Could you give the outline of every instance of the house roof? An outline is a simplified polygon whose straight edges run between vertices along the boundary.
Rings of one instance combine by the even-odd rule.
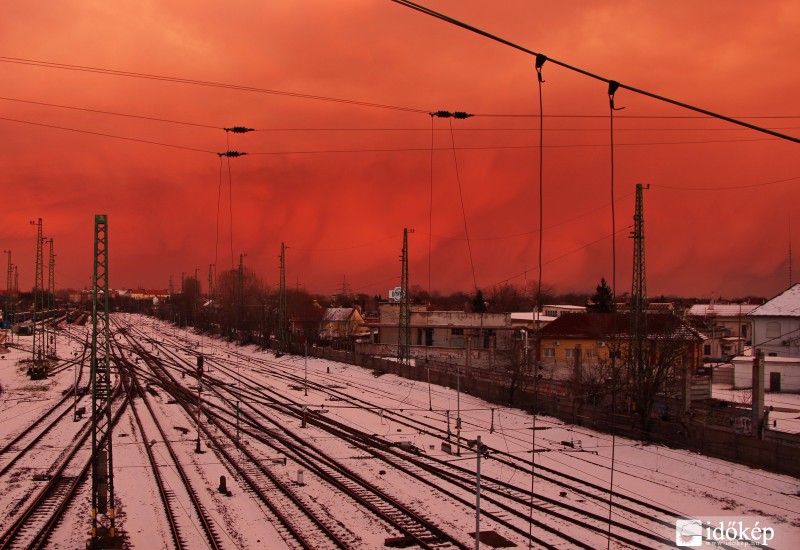
[[[322,322],[344,322],[348,321],[353,314],[355,308],[327,308],[324,313],[322,317]]]
[[[770,316],[793,317],[800,317],[800,283],[792,286],[765,303],[752,311],[750,316]]]
[[[709,317],[713,316],[718,317],[733,317],[746,316],[759,306],[748,304],[712,304],[696,304],[691,306],[687,312],[687,316]]]
[[[629,335],[630,313],[587,313],[580,315],[563,315],[554,320],[539,331],[539,336],[543,338],[582,338],[606,340],[612,337],[615,332],[618,337],[625,337]],[[679,336],[686,340],[692,340],[699,341],[703,339],[700,333],[672,314],[659,313],[646,315],[647,331],[651,337],[664,336]]]

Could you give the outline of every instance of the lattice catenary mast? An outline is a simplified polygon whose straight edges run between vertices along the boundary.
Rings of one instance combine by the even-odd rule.
[[[93,548],[107,547],[108,543],[116,539],[115,511],[113,473],[112,434],[111,408],[109,310],[108,265],[108,236],[106,215],[95,215],[93,284],[92,301],[92,329],[90,362],[92,383],[92,485],[91,538],[89,546]],[[98,515],[106,515],[107,525],[100,522]]]
[[[631,235],[634,243],[633,269],[630,312],[630,331],[633,368],[640,372],[644,370],[647,357],[646,343],[647,335],[647,326],[646,319],[647,301],[644,240],[643,192],[644,188],[642,184],[636,184],[636,202],[634,218],[634,229]]]
[[[398,338],[398,363],[406,365],[410,365],[411,334],[410,325],[410,304],[409,289],[408,266],[408,229],[404,227],[403,245],[401,259],[401,289]]]
[[[53,310],[55,307],[55,265],[54,242],[52,238],[46,240],[49,244],[48,282],[48,291],[47,298],[48,310]],[[53,359],[57,359],[56,330],[55,325],[51,325],[47,335],[47,356]]]
[[[285,245],[282,241],[281,245],[280,262],[279,293],[278,324],[277,329],[281,352],[287,352],[289,347],[289,333],[288,318],[287,293],[285,275]]]
[[[37,379],[43,378],[47,376],[47,368],[45,350],[44,317],[44,278],[43,251],[42,218],[38,218],[37,222],[31,221],[31,225],[37,225],[36,255],[36,271],[34,287],[33,326],[33,344],[32,348],[33,358],[32,366],[29,372],[32,378]]]

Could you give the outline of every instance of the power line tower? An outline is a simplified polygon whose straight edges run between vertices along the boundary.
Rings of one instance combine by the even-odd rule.
[[[287,304],[287,294],[285,274],[285,246],[283,242],[281,243],[280,266],[279,289],[278,328],[277,329],[281,352],[287,352],[289,344],[288,309]]]
[[[42,235],[42,218],[38,218],[37,222],[29,222],[37,227],[36,254],[36,266],[34,288],[33,321],[33,362],[31,367],[28,371],[32,379],[42,379],[47,377],[47,369],[45,349],[44,318],[44,285],[43,244],[44,239]]]
[[[398,342],[398,363],[406,365],[410,365],[411,336],[410,321],[410,305],[408,271],[408,229],[404,227],[403,245],[401,259],[401,282]]]
[[[647,357],[646,343],[647,339],[647,325],[646,318],[647,302],[644,239],[643,192],[644,188],[642,184],[636,184],[636,204],[634,218],[634,229],[630,236],[634,242],[633,271],[630,310],[630,331],[631,367],[642,373],[646,367]]]
[[[51,311],[55,308],[55,265],[54,242],[52,238],[46,240],[49,244],[48,282],[47,305],[47,309]],[[47,335],[47,356],[54,359],[57,358],[57,352],[55,326],[51,325]]]
[[[108,270],[108,236],[106,215],[95,215],[92,308],[92,329],[90,362],[92,383],[92,487],[91,538],[89,542],[89,548],[111,548],[110,543],[116,539],[113,469],[110,370],[109,303]],[[97,516],[101,514],[106,516],[107,524],[103,524]]]
[[[341,286],[340,296],[344,299],[345,299],[349,296],[350,292],[350,287],[347,281],[346,276],[344,274],[343,279]]]

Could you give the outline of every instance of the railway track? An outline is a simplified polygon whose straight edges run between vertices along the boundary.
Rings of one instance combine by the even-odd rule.
[[[357,474],[342,466],[318,449],[311,453],[307,451],[309,444],[305,443],[305,449],[291,449],[298,442],[286,440],[283,446],[277,449],[274,443],[270,446],[277,452],[290,452],[297,463],[316,475],[327,484],[397,530],[398,534],[407,537],[423,548],[441,548],[445,547],[464,548],[469,547],[457,537],[450,535],[427,519],[360,478]],[[351,534],[349,541],[341,533],[341,526],[326,515],[310,512],[322,526],[326,536],[338,547],[347,548],[356,543]],[[228,441],[236,442],[236,438],[229,430],[235,420],[226,414],[209,416],[218,430],[225,434]],[[277,477],[272,475],[252,451],[240,448],[248,463],[257,467],[260,476],[266,476],[274,484],[282,483]],[[218,393],[219,397],[229,403],[237,398],[236,394],[224,395],[215,384],[209,389]],[[164,381],[164,386],[178,385],[172,374],[165,371],[170,380]],[[162,348],[162,353],[157,359],[151,356],[151,360],[164,360],[172,351]],[[172,358],[180,362],[178,368],[190,368],[185,359]],[[295,493],[291,484],[285,489],[290,493]],[[239,474],[248,475],[247,471],[239,470]],[[260,438],[259,442],[267,444],[266,439]],[[251,480],[251,485],[256,485],[255,480]],[[206,430],[208,438],[213,436]]]
[[[159,418],[149,401],[147,392],[143,389],[136,371],[135,365],[131,363],[116,349],[116,363],[124,374],[122,378],[127,394],[131,396],[130,409],[142,438],[143,446],[146,452],[164,510],[175,547],[179,549],[196,548],[196,544],[190,544],[184,534],[196,525],[200,525],[208,547],[217,550],[223,547],[216,527],[202,503],[161,424]],[[149,414],[148,421],[154,427],[159,439],[151,439],[152,431],[146,430],[136,404],[137,400],[132,397],[139,397]],[[161,443],[168,450],[169,460],[167,464],[160,464],[154,455],[150,441]],[[177,506],[178,502],[190,502],[193,513],[187,517],[182,508]],[[165,481],[165,477],[172,478],[171,482]]]
[[[313,381],[304,382],[302,367],[288,359],[250,358],[229,347],[206,341],[202,350],[209,372],[204,377],[206,392],[203,401],[203,413],[215,432],[203,425],[204,437],[209,440],[254,493],[269,491],[265,478],[270,478],[269,456],[281,455],[364,508],[422,547],[471,547],[470,537],[460,530],[454,537],[435,525],[424,526],[426,518],[416,518],[408,503],[401,503],[369,479],[360,478],[314,443],[315,436],[303,436],[297,428],[301,421],[324,438],[333,438],[365,457],[404,475],[428,491],[439,493],[449,503],[474,512],[474,469],[461,467],[452,461],[409,451],[366,431],[321,415],[302,412],[309,400],[295,399],[281,387],[288,385],[296,391],[304,387],[343,408],[352,407],[384,415],[397,425],[444,441],[449,436],[433,413],[412,418],[381,403],[396,396],[364,386],[357,388],[365,394],[358,398],[351,395],[354,384],[345,389],[337,376],[316,373]],[[628,494],[608,491],[607,487],[537,463],[535,478],[537,490],[533,497],[530,489],[482,474],[482,516],[521,538],[546,548],[593,548],[608,535],[620,546],[643,549],[671,545],[675,542],[663,536],[674,528],[674,520],[684,516],[674,509]],[[131,334],[153,346],[149,351],[130,341],[129,349],[149,358],[161,368],[160,383],[163,390],[179,399],[189,415],[195,397],[186,391],[179,377],[194,375],[194,358],[200,353],[197,342],[185,337],[181,339],[166,334],[154,339],[143,327],[130,326]],[[495,449],[488,450],[495,460],[530,479],[532,461]],[[250,450],[238,446],[234,428],[254,442]],[[574,502],[552,497],[566,490],[577,497]],[[405,519],[393,519],[383,506],[394,506]],[[245,411],[234,417],[237,402],[245,403]],[[613,514],[609,525],[607,509],[613,497]],[[461,439],[462,447],[467,448],[467,439]],[[270,381],[279,380],[276,388]]]
[[[75,440],[71,446],[65,450],[63,459],[48,470],[44,483],[39,490],[34,492],[18,512],[12,522],[0,536],[0,550],[21,548],[34,549],[44,548],[54,530],[79,491],[79,487],[86,481],[91,464],[91,448],[87,443],[91,430],[84,430],[81,436]],[[112,424],[116,424],[124,412],[127,399],[120,391],[120,384],[116,384],[112,401],[116,409],[112,419]]]

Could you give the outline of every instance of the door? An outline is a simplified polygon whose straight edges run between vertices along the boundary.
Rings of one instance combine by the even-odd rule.
[[[781,376],[780,372],[770,372],[770,386],[769,392],[781,392]]]

